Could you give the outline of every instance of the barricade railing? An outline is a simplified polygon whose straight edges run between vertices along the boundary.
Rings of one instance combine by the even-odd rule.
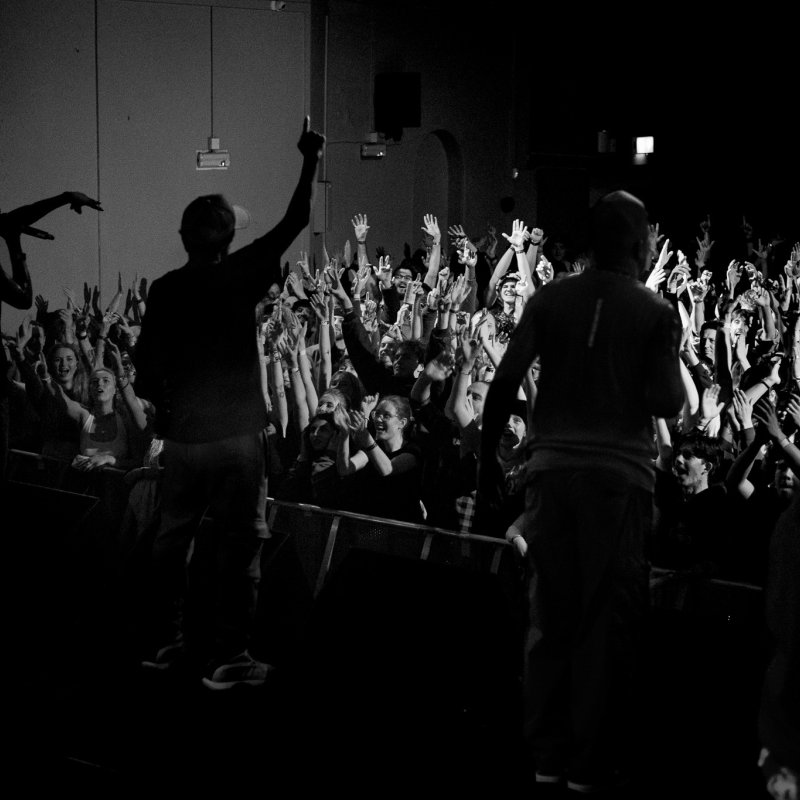
[[[465,534],[441,528],[380,518],[311,505],[268,498],[268,525],[273,534],[292,537],[295,549],[312,593],[317,596],[331,575],[353,548],[404,558],[414,559],[497,576],[505,588],[514,595],[522,590],[520,565],[514,549],[503,539],[476,534]],[[682,611],[697,611],[725,616],[751,617],[761,613],[763,587],[754,584],[717,578],[701,579],[685,571],[652,567],[650,581],[651,597],[654,607]],[[88,472],[74,470],[68,462],[26,451],[10,450],[8,473],[10,481],[57,491],[95,496],[111,510],[107,519],[122,520],[133,473],[111,468]],[[160,482],[160,474],[149,472],[149,479]]]

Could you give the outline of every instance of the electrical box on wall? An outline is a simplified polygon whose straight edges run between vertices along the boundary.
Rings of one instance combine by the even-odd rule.
[[[383,143],[365,143],[361,145],[361,159],[379,159],[385,157],[386,153],[386,145]]]
[[[196,170],[208,170],[212,169],[221,170],[227,170],[230,164],[230,155],[229,151],[219,149],[220,139],[213,137],[209,137],[208,142],[208,150],[204,151],[196,150]]]

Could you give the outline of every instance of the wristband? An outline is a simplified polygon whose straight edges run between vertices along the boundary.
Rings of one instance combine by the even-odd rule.
[[[373,441],[371,444],[361,449],[366,453],[374,449],[377,445],[377,442]]]
[[[763,385],[764,385],[767,390],[768,391],[772,389],[772,385],[769,384],[763,379],[758,382]]]
[[[84,340],[88,338],[88,334],[86,333],[82,333],[84,334],[78,334],[77,337],[80,340]]]
[[[525,251],[524,250],[522,247],[518,248],[516,246],[514,247],[513,248],[516,254],[521,254]]]
[[[779,446],[784,449],[792,445],[792,443],[788,437],[784,437],[779,443]]]

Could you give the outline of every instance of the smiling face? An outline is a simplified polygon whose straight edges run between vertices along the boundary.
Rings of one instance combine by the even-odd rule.
[[[773,481],[773,487],[780,498],[789,502],[800,490],[800,480],[795,474],[787,463],[782,461],[778,461],[775,466],[775,471]]]
[[[516,300],[516,290],[517,280],[506,280],[499,286],[499,296],[504,303],[514,303]]]
[[[400,416],[399,411],[393,403],[389,401],[381,401],[374,410],[372,415],[376,441],[381,442],[385,442],[393,440],[402,439],[404,430],[409,420]]]
[[[58,347],[51,356],[50,371],[56,382],[65,387],[71,386],[77,369],[78,363],[75,353],[71,348],[65,347]]]
[[[413,279],[413,274],[411,270],[405,267],[401,267],[396,270],[392,279],[394,285],[398,292],[404,293],[408,285]]]

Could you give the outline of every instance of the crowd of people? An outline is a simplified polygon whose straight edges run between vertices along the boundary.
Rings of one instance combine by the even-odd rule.
[[[295,266],[283,264],[281,282],[274,282],[253,312],[252,331],[258,342],[271,497],[471,533],[503,537],[523,510],[526,481],[526,440],[540,380],[537,361],[525,375],[496,450],[498,497],[487,503],[476,489],[485,396],[527,302],[548,283],[568,280],[587,269],[588,256],[578,253],[566,261],[559,243],[557,260],[543,231],[515,219],[511,230],[498,236],[494,228],[471,238],[458,224],[443,233],[434,214],[423,218],[421,247],[396,259],[381,246],[368,250],[370,227],[366,213],[352,218],[355,252],[348,242],[316,268],[302,252]],[[786,249],[783,242],[761,243],[746,226],[740,242],[715,243],[708,220],[700,225],[692,262],[653,226],[651,233],[653,267],[641,281],[677,309],[681,321],[680,368],[686,400],[677,415],[652,419],[653,458],[657,468],[656,519],[649,547],[653,564],[763,583],[770,528],[797,491],[800,456],[793,442],[800,419],[800,326],[800,244]],[[125,470],[154,464],[162,449],[157,414],[165,400],[140,388],[138,337],[148,306],[148,282],[137,275],[129,288],[120,279],[114,297],[101,307],[98,289],[84,285],[81,301],[68,289],[62,302],[35,297],[35,316],[3,336],[10,407],[10,447],[70,461],[77,471],[112,467]],[[235,351],[204,352],[186,330],[183,348],[197,369],[193,395],[226,393],[230,387],[208,385],[198,365],[213,360],[236,362]],[[210,402],[205,426],[221,425],[218,409]],[[597,407],[585,409],[587,423],[599,414]],[[562,402],[584,402],[580,395]]]
[[[185,212],[180,232],[190,263],[151,284],[137,275],[128,288],[120,280],[108,304],[87,284],[81,298],[67,288],[63,299],[35,297],[35,312],[14,331],[3,331],[9,447],[62,460],[79,473],[106,469],[163,471],[158,538],[164,581],[164,640],[148,664],[161,669],[182,646],[174,596],[194,526],[208,504],[223,513],[239,508],[233,526],[252,534],[232,536],[225,562],[257,583],[258,542],[269,535],[262,516],[267,493],[277,499],[470,533],[507,538],[523,555],[532,541],[530,491],[561,469],[612,464],[632,485],[653,490],[643,553],[647,563],[701,578],[719,577],[765,585],[772,532],[800,494],[800,323],[800,244],[778,237],[762,240],[744,219],[739,241],[715,241],[710,217],[699,223],[694,243],[674,242],[648,221],[646,247],[624,275],[655,301],[619,304],[613,291],[598,288],[588,309],[571,300],[569,284],[598,270],[597,251],[572,251],[564,240],[518,218],[508,231],[466,231],[458,223],[443,229],[434,213],[423,216],[419,246],[397,254],[359,211],[339,251],[314,260],[302,251],[294,265],[279,260],[307,222],[312,181],[323,139],[305,127],[299,146],[305,160],[300,182],[283,222],[265,236],[228,257],[235,226],[230,205],[220,196],[199,197]],[[224,649],[206,680],[217,689],[254,673],[241,625],[228,624]],[[503,403],[494,403],[484,436],[484,410],[496,372],[503,380]],[[239,592],[230,618],[250,618],[255,597]],[[595,358],[573,355],[570,342],[580,335]],[[511,367],[505,353],[520,351],[523,336],[533,344]],[[0,233],[13,241],[20,231],[7,223]],[[621,365],[635,362],[639,383]],[[584,495],[610,490],[581,484]],[[643,465],[656,470],[652,488]],[[549,495],[564,488],[554,480]]]

